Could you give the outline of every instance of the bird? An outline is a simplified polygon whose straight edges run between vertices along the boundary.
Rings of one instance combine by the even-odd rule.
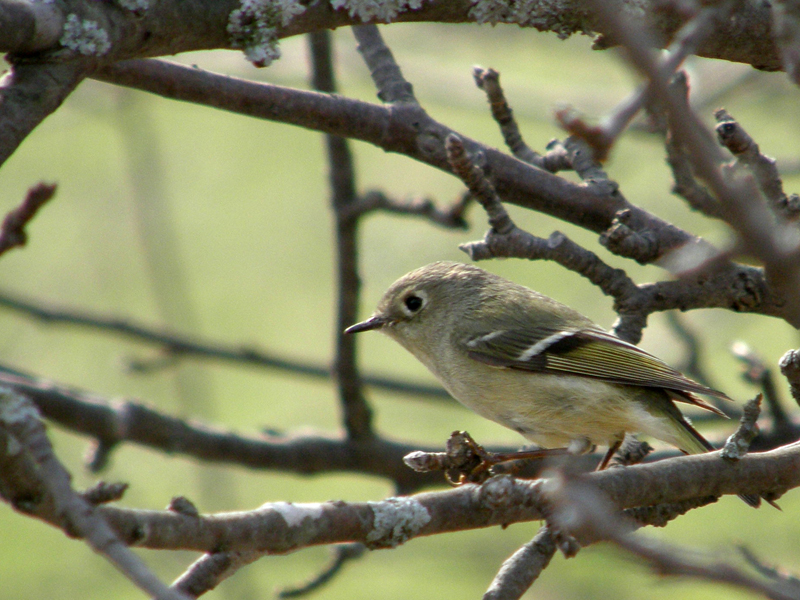
[[[677,408],[676,402],[692,405],[725,417],[723,412],[695,394],[731,400],[726,394],[691,380],[653,355],[613,335],[573,309],[542,294],[470,264],[438,261],[408,273],[389,286],[370,318],[346,328],[346,334],[377,330],[395,340],[426,366],[455,400],[480,415],[515,431],[542,448],[564,448],[575,456],[591,451],[596,445],[609,447],[598,468],[605,468],[627,433],[642,433],[673,446],[686,454],[700,454],[715,449]],[[739,496],[752,507],[761,504],[759,496]]]

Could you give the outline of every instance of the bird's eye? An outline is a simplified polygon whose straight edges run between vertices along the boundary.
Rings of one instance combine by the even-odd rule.
[[[409,312],[414,313],[418,311],[422,307],[424,303],[423,298],[417,295],[412,294],[408,296],[404,299],[404,303]]]

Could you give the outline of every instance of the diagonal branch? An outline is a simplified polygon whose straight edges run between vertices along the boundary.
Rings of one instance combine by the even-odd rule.
[[[669,117],[671,130],[685,146],[696,172],[705,182],[723,207],[725,219],[738,234],[745,249],[763,263],[770,284],[786,305],[785,319],[794,326],[800,326],[800,296],[796,293],[800,286],[800,269],[797,258],[800,253],[798,244],[785,242],[791,238],[790,226],[776,220],[761,196],[753,177],[736,176],[728,169],[721,169],[722,155],[711,135],[692,111],[686,109],[681,101],[662,74],[646,33],[632,29],[607,4],[592,0],[597,15],[605,30],[626,47],[628,59],[635,68],[649,78],[653,92],[664,105]]]
[[[483,600],[515,600],[521,597],[530,587],[548,565],[557,549],[554,536],[551,529],[545,525],[539,531],[533,539],[522,547],[505,561],[483,597]]]
[[[299,126],[309,129],[365,141],[390,152],[397,152],[450,173],[451,169],[445,148],[445,140],[452,130],[430,118],[420,107],[411,103],[382,106],[360,101],[218,75],[164,61],[138,60],[119,63],[96,72],[93,76],[97,79],[154,93],[170,98],[198,103],[250,116]],[[651,214],[629,204],[616,193],[603,195],[522,162],[495,149],[459,134],[470,154],[482,154],[486,161],[485,170],[490,173],[496,190],[504,201],[546,213],[598,233],[607,230],[620,210],[632,210],[629,227],[648,231],[659,238],[660,251],[695,242],[696,238]]]
[[[284,371],[314,378],[328,379],[332,376],[330,367],[282,357],[257,348],[229,345],[182,335],[171,331],[149,326],[119,317],[101,315],[33,301],[0,291],[0,307],[19,312],[43,322],[76,326],[119,335],[141,342],[160,345],[169,355],[197,357]],[[374,375],[366,375],[363,379],[366,384],[383,390],[405,393],[444,400],[450,397],[441,387],[405,381]]]
[[[384,41],[376,25],[371,24],[353,27],[353,32],[358,42],[358,49],[369,69],[373,80],[378,90],[378,96],[385,103],[405,102],[418,104],[413,92],[413,87],[404,77],[390,50]]]
[[[0,166],[6,161],[22,142],[44,119],[57,109],[66,98],[88,74],[90,69],[89,65],[82,60],[71,63],[60,64],[38,63],[26,63],[13,65],[11,71],[0,79]]]
[[[421,447],[374,436],[365,440],[343,439],[331,436],[307,434],[266,434],[257,438],[185,421],[159,412],[144,405],[128,401],[106,402],[84,393],[47,382],[36,382],[24,377],[0,373],[0,384],[24,394],[32,400],[45,417],[75,432],[93,437],[105,452],[122,442],[130,442],[157,449],[170,454],[181,454],[209,462],[233,464],[255,469],[268,469],[292,473],[307,474],[326,472],[351,472],[384,477],[393,481],[402,489],[411,490],[443,481],[437,474],[419,475],[404,466],[403,456]]]
[[[162,61],[127,61],[99,71],[95,77],[117,84],[126,85],[172,98],[201,103],[252,116],[296,125],[315,130],[369,142],[388,151],[400,153],[450,173],[451,169],[444,146],[445,139],[453,131],[431,119],[418,106],[408,103],[380,106],[364,102],[217,75]],[[576,184],[525,163],[463,136],[459,136],[470,154],[483,157],[482,165],[502,200],[551,215],[600,234],[614,225],[619,236],[623,229],[629,235],[646,237],[651,248],[649,261],[656,261],[677,248],[705,248],[698,238],[628,203],[613,186],[601,193],[593,187]],[[719,288],[744,293],[748,298],[716,297],[713,304],[700,302],[704,307],[737,305],[738,309],[792,319],[793,315],[767,285],[762,271],[748,266],[723,263],[711,276],[732,281],[748,281],[747,285],[723,286]],[[678,282],[693,289],[713,289],[705,275]],[[621,244],[614,251],[624,257],[629,245]],[[631,248],[639,251],[638,243]]]
[[[82,496],[72,489],[70,475],[57,458],[34,405],[26,398],[5,387],[0,387],[0,437],[3,441],[3,447],[16,450],[3,453],[5,461],[15,463],[18,471],[25,468],[22,464],[36,471],[29,476],[39,481],[42,490],[50,497],[55,523],[68,534],[84,538],[91,548],[107,559],[141,589],[158,600],[189,600],[185,594],[167,588],[150,570],[141,559],[124,545],[99,511]],[[13,481],[0,475],[4,485],[0,485],[4,498],[9,499],[8,492],[13,490]],[[4,473],[8,473],[8,465],[4,465]]]

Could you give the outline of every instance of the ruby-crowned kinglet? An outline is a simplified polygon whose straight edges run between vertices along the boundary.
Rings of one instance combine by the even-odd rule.
[[[726,395],[690,380],[654,356],[604,330],[574,310],[543,295],[471,265],[451,262],[435,262],[403,276],[387,290],[372,317],[345,330],[347,334],[377,329],[399,342],[428,368],[456,400],[482,416],[514,430],[544,448],[566,447],[574,454],[586,453],[596,444],[610,447],[609,455],[618,448],[626,432],[643,433],[670,444],[691,455],[714,449],[679,411],[673,401],[692,404],[722,415],[721,411],[693,394],[697,393],[728,399]],[[742,499],[757,507],[760,498],[748,496]]]

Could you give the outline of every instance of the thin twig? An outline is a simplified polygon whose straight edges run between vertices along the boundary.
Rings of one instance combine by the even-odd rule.
[[[556,545],[552,531],[545,524],[531,541],[523,546],[504,562],[491,584],[484,595],[482,600],[515,600],[521,597],[537,579],[543,570],[547,567],[556,551]]]
[[[789,198],[784,191],[783,184],[775,160],[761,153],[759,146],[738,122],[724,109],[719,109],[714,114],[717,123],[716,130],[719,141],[735,156],[737,163],[751,172],[754,176],[762,193],[776,212],[786,218],[795,220],[799,215],[798,200],[796,194]]]
[[[491,182],[485,177],[481,168],[475,164],[468,155],[460,138],[454,134],[450,134],[445,141],[448,158],[454,172],[465,184],[472,194],[488,214],[490,227],[499,234],[504,235],[509,233],[516,227],[501,202]]]
[[[742,375],[749,383],[760,386],[773,420],[773,428],[778,432],[794,433],[795,429],[790,418],[784,409],[776,386],[772,371],[761,357],[745,342],[740,341],[733,344],[732,352],[744,367]]]
[[[713,218],[722,218],[723,214],[720,204],[695,177],[689,155],[680,140],[668,128],[665,143],[667,155],[667,160],[672,172],[674,180],[672,191],[686,200],[691,208]],[[675,95],[679,99],[685,110],[689,110],[690,105],[688,96],[689,92],[688,81],[685,72],[681,71],[671,80],[670,87]]]
[[[375,24],[353,26],[353,32],[358,42],[358,49],[369,69],[373,80],[378,90],[378,97],[385,103],[404,102],[418,104],[413,92],[413,87],[404,77],[389,48],[384,42],[379,30]]]
[[[183,574],[172,583],[171,588],[179,592],[191,595],[192,598],[196,598],[216,588],[221,582],[235,574],[239,570],[261,557],[263,553],[255,551],[226,551],[206,554],[197,559]]]
[[[44,204],[54,196],[57,185],[51,184],[39,183],[28,190],[26,197],[18,207],[7,214],[0,227],[0,255],[15,247],[25,245],[28,237],[25,228]]]
[[[338,387],[339,399],[343,412],[343,424],[349,437],[353,439],[364,439],[373,436],[371,427],[372,411],[364,396],[362,382],[356,361],[356,341],[354,337],[345,335],[344,330],[357,321],[358,312],[360,280],[358,269],[358,248],[357,244],[358,218],[343,215],[358,202],[352,156],[347,138],[328,134],[326,138],[326,143],[331,204],[336,214],[335,229],[336,240],[337,302],[337,315],[335,335],[336,345],[333,373]],[[320,92],[334,93],[336,89],[330,32],[323,30],[309,35],[313,87]]]
[[[364,194],[356,204],[342,209],[342,217],[349,217],[355,213],[362,215],[375,211],[379,211],[403,215],[413,215],[422,217],[435,224],[452,229],[468,229],[469,225],[464,216],[467,207],[471,204],[472,197],[469,193],[462,194],[461,198],[444,209],[439,209],[430,198],[415,198],[405,201],[398,200],[391,198],[382,191],[372,190]]]
[[[343,568],[347,563],[363,556],[367,547],[359,543],[352,544],[342,544],[332,547],[333,557],[330,564],[319,573],[306,583],[297,586],[284,588],[278,591],[277,598],[295,598],[307,595],[319,589],[324,585],[331,581]]]
[[[729,460],[739,460],[746,455],[752,442],[760,432],[757,423],[760,412],[760,408],[763,397],[763,395],[759,393],[756,397],[748,401],[745,405],[739,425],[735,433],[730,436],[726,442],[721,452],[722,457]]]
[[[261,349],[228,345],[189,337],[164,329],[148,326],[121,317],[100,315],[23,298],[6,292],[0,292],[0,307],[16,311],[47,323],[55,323],[87,328],[111,334],[121,335],[141,342],[163,346],[165,352],[169,355],[199,357],[246,365],[279,370],[320,379],[331,379],[331,367],[278,356]],[[366,375],[363,379],[366,384],[384,390],[411,394],[444,400],[451,398],[441,387],[402,381],[384,376]]]
[[[507,101],[499,80],[499,73],[493,69],[484,69],[480,67],[473,67],[473,76],[477,86],[485,92],[491,109],[492,115],[499,126],[505,142],[515,157],[529,164],[554,172],[558,169],[548,168],[542,156],[537,152],[533,150],[524,142],[512,110]]]

